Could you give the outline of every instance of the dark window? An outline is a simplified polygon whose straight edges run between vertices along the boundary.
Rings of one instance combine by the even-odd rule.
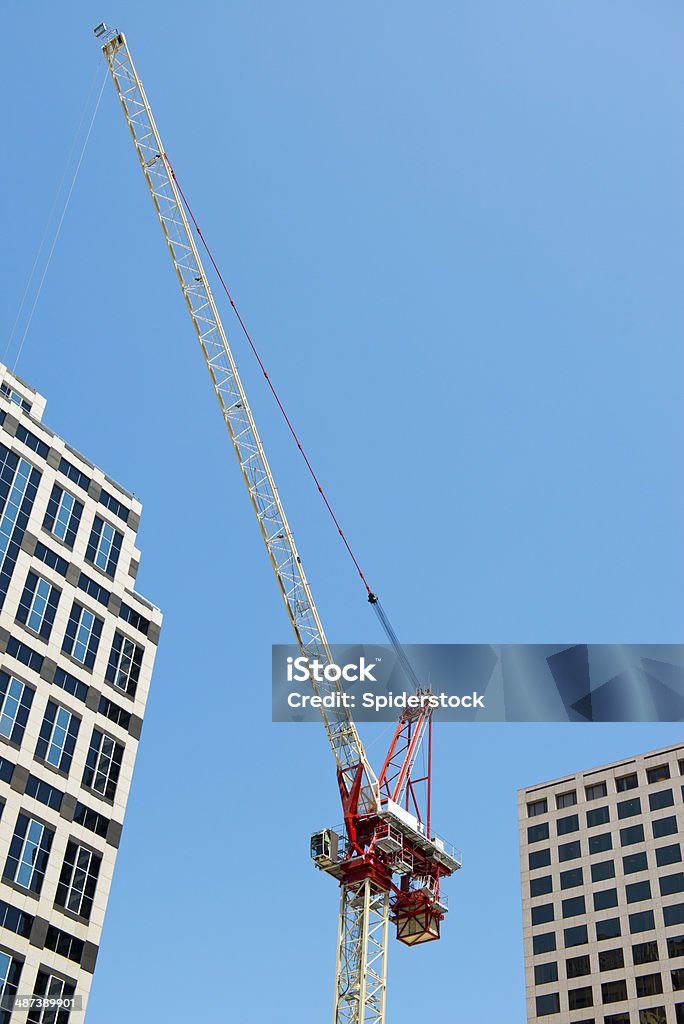
[[[633,913],[629,915],[629,921],[630,933],[633,934],[649,930],[653,930],[655,927],[654,915],[652,910],[646,910]]]
[[[30,1011],[27,1017],[27,1024],[67,1024],[70,1014],[68,1010],[54,1011],[40,1008],[40,1000],[46,997],[56,1001],[69,999],[75,995],[75,983],[56,975],[52,975],[43,970],[39,970],[37,976],[33,994],[37,999],[35,1008]],[[55,1005],[61,1005],[57,1001]]]
[[[33,433],[29,431],[20,423],[16,428],[15,434],[16,438],[25,444],[42,458],[46,460],[50,450],[48,445]]]
[[[660,892],[662,896],[670,895],[684,891],[684,872],[680,872],[663,876],[659,880]]]
[[[662,979],[659,973],[640,976],[635,979],[637,996],[641,997],[658,994],[662,993],[663,989],[662,984]]]
[[[633,962],[635,966],[647,963],[655,962],[659,960],[658,947],[657,941],[654,940],[633,945],[632,948]]]
[[[108,736],[94,728],[91,740],[82,781],[87,786],[109,799],[113,801],[115,793],[124,751],[124,747]]]
[[[556,796],[556,804],[557,810],[576,805],[577,801],[576,791],[573,790]]]
[[[564,929],[564,944],[566,948],[586,944],[588,941],[587,925],[579,925]]]
[[[116,630],[114,637],[105,676],[107,682],[129,694],[134,697],[139,679],[143,654],[143,648]],[[546,835],[541,838],[548,838],[548,823],[544,826],[535,826],[531,828],[546,828]]]
[[[603,798],[607,795],[607,786],[606,781],[585,786],[586,798],[588,801]]]
[[[111,596],[110,592],[105,588],[82,572],[78,581],[78,588],[86,593],[99,603],[107,607]]]
[[[674,991],[680,991],[684,989],[684,969],[679,968],[671,971],[671,977],[672,987]]]
[[[48,531],[61,540],[69,547],[73,548],[84,505],[55,483],[52,490],[43,524]]]
[[[666,1013],[665,1007],[654,1007],[639,1010],[639,1024],[667,1024]]]
[[[527,810],[528,816],[531,817],[546,813],[548,808],[546,799],[541,799],[527,803]]]
[[[675,816],[671,816],[662,819],[654,820],[652,824],[654,838],[660,838],[672,834],[676,834],[678,830],[677,825],[677,820]]]
[[[550,922],[554,920],[554,909],[553,904],[546,904],[540,906],[531,908],[531,920],[533,925],[537,925]]]
[[[684,956],[684,935],[670,937],[667,939],[668,951],[669,958],[676,958]]]
[[[542,877],[530,880],[530,893],[531,897],[536,897],[552,892],[552,876],[542,876]]]
[[[30,630],[44,639],[49,639],[61,593],[60,589],[42,577],[29,570],[17,612],[17,621],[24,625]]]
[[[528,854],[528,862],[530,870],[532,870],[550,865],[551,861],[551,854],[550,849],[545,849],[543,850],[533,851]]]
[[[679,1003],[675,1005],[676,1019],[676,1024],[684,1024],[684,1003]]]
[[[103,506],[107,508],[127,525],[130,511],[124,504],[104,490],[101,491],[99,501]]]
[[[599,968],[601,972],[615,970],[624,966],[624,957],[622,948],[617,948],[601,951],[599,953]]]
[[[101,696],[98,708],[98,712],[126,730],[130,728],[131,714],[117,704],[107,698],[103,695]]]
[[[68,654],[87,668],[93,668],[104,621],[74,600],[68,622],[62,648]]]
[[[74,820],[88,830],[104,838],[107,835],[109,823],[110,823],[108,818],[96,811],[79,802],[78,801],[74,814]]]
[[[616,779],[616,790],[619,792],[627,791],[634,788],[637,788],[638,784],[637,774],[633,773],[634,774],[629,774]]]
[[[620,837],[621,845],[624,846],[632,845],[636,843],[644,841],[644,829],[642,824],[637,824],[620,829]]]
[[[25,793],[33,798],[57,811],[60,810],[64,794],[58,789],[33,775],[29,775],[25,789]]]
[[[583,884],[583,871],[581,867],[561,872],[560,879],[561,889],[571,888]]]
[[[609,879],[615,877],[615,869],[613,860],[596,863],[591,866],[591,875],[593,883]]]
[[[563,835],[579,830],[579,819],[577,814],[574,814],[558,819],[556,824],[558,836]]]
[[[628,855],[623,857],[623,869],[625,874],[634,873],[647,869],[648,864],[646,851]]]
[[[604,1015],[603,1020],[604,1024],[631,1024],[630,1012],[626,1011],[614,1014]]]
[[[63,474],[80,488],[86,492],[90,485],[90,478],[76,467],[64,458],[60,459],[59,472]]]
[[[543,964],[535,965],[534,971],[535,977],[535,984],[539,985],[553,982],[558,980],[558,971],[556,962]]]
[[[41,890],[54,834],[46,825],[20,812],[18,816],[3,874],[4,878],[8,879],[33,892],[39,894]]]
[[[7,646],[7,654],[11,657],[13,657],[20,661],[35,672],[40,673],[44,662],[44,658],[30,646],[21,642],[15,637],[10,636]]]
[[[0,900],[0,926],[28,939],[34,920],[33,916],[6,903]]]
[[[619,917],[605,920],[596,922],[596,931],[597,941],[603,941],[621,936],[621,927]]]
[[[602,993],[602,1000],[604,1004],[619,1001],[626,1000],[627,996],[626,984],[625,980],[616,980],[602,983],[601,987]]]
[[[591,973],[590,958],[587,954],[586,955],[566,959],[566,975],[568,979],[584,976]]]
[[[670,770],[669,765],[664,764],[659,766],[650,768],[647,771],[647,779],[650,784],[656,783],[670,778]]]
[[[663,866],[675,863],[681,862],[682,859],[680,846],[679,842],[663,847],[656,850],[656,862],[658,866]]]
[[[34,553],[36,558],[55,570],[59,574],[66,578],[69,566],[68,561],[57,554],[41,542],[38,542]]]
[[[607,823],[610,819],[610,815],[608,806],[601,806],[603,807],[594,808],[588,811],[586,815],[587,821],[587,827],[592,828]]]
[[[590,854],[594,854],[604,852],[612,849],[612,838],[610,833],[600,834],[602,835],[589,836],[589,850]]]
[[[102,858],[89,849],[71,840],[67,844],[66,852],[55,897],[56,904],[86,919],[90,916]]]
[[[549,826],[547,821],[533,826],[529,826],[527,831],[529,843],[535,843],[549,838]]]
[[[570,860],[575,859],[581,856],[581,848],[579,839],[558,846],[558,856],[559,862],[566,862]]]
[[[645,900],[651,898],[651,891],[650,882],[647,878],[646,880],[626,885],[626,898],[628,903],[633,903]]]
[[[80,964],[83,955],[84,941],[54,926],[50,925],[48,928],[45,943],[45,947],[52,950],[65,957],[75,962]]]
[[[123,539],[123,535],[99,516],[95,516],[93,525],[86,552],[86,560],[99,568],[110,577],[114,576],[120,553]]]
[[[593,893],[594,910],[599,911],[607,909],[616,906],[618,902],[617,897],[617,890],[614,888],[613,888]]]
[[[34,691],[24,683],[0,670],[0,734],[14,743],[21,744],[33,699]]]
[[[560,1008],[559,995],[556,993],[536,997],[536,1010],[537,1016],[544,1016],[560,1012]]]
[[[663,908],[663,915],[665,926],[678,925],[684,923],[684,904],[678,904]]]
[[[674,805],[673,791],[670,789],[666,789],[661,791],[649,794],[649,805],[651,811],[657,811]]]
[[[562,914],[563,918],[567,918],[577,916],[586,912],[584,895],[562,899]]]
[[[55,671],[54,684],[60,688],[71,694],[81,701],[85,703],[88,693],[88,687],[87,685],[58,666]]]
[[[150,621],[141,614],[123,602],[118,616],[130,624],[134,628],[147,637],[150,626]]]
[[[72,712],[49,699],[45,712],[35,753],[37,757],[68,774],[71,764],[74,750],[80,724],[80,719]]]
[[[570,1010],[589,1007],[593,1005],[593,994],[591,985],[569,991],[568,996]]]
[[[550,952],[556,950],[556,938],[555,933],[551,932],[533,936],[533,951],[535,955]]]
[[[9,1024],[11,1017],[17,1018],[11,1011],[13,1002],[17,994],[17,990],[23,965],[23,961],[2,950],[0,954],[0,990],[3,1008],[0,1012],[0,1019],[3,1024]]]
[[[617,805],[619,819],[624,819],[641,813],[640,797],[635,797],[619,802]]]

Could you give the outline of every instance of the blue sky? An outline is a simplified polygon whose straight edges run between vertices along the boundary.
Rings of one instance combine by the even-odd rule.
[[[126,32],[171,158],[369,578],[405,642],[676,642],[681,640],[682,515],[681,430],[683,228],[681,4],[505,2],[325,4],[145,3],[69,3],[54,16],[13,0],[4,7],[6,89],[2,98],[4,233],[1,311],[5,337],[11,328],[87,94],[103,62],[91,30],[103,17]],[[89,1012],[96,1024],[188,1020],[188,998],[220,1000],[215,1018],[309,1024],[329,1015],[338,893],[308,862],[309,831],[340,819],[334,777],[322,729],[270,724],[270,644],[291,642],[286,620],[114,93],[108,84],[18,371],[48,398],[46,422],[143,500],[139,589],[167,615]],[[515,788],[682,739],[678,724],[628,726],[442,726],[437,735],[436,827],[464,850],[464,869],[449,887],[452,908],[440,943],[413,951],[391,946],[389,1018],[524,1021]],[[382,640],[354,574],[226,312],[241,369],[329,636],[340,643]],[[380,761],[385,740],[370,732],[371,752]]]

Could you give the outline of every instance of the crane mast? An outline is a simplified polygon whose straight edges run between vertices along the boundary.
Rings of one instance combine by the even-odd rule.
[[[427,822],[421,817],[411,773],[422,734],[431,728],[431,710],[402,714],[379,779],[372,771],[351,713],[342,700],[320,711],[335,760],[344,816],[344,834],[329,828],[312,836],[312,856],[317,866],[340,882],[340,909],[333,1023],[338,1024],[385,1024],[386,962],[390,915],[397,926],[397,937],[411,945],[437,938],[447,904],[439,891],[440,880],[460,867],[460,856],[431,832],[429,816],[429,769]],[[225,332],[184,207],[183,197],[161,140],[152,112],[123,34],[102,24],[95,29],[124,113],[170,255],[300,651],[311,663],[332,664],[332,656],[276,485]],[[309,678],[314,692],[322,696],[342,690],[340,681],[317,680]]]

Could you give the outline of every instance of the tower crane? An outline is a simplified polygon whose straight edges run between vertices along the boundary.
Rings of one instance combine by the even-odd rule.
[[[311,856],[317,867],[340,882],[340,904],[333,1023],[338,1024],[385,1024],[387,947],[390,920],[396,927],[397,939],[411,946],[439,938],[440,927],[448,908],[440,883],[462,865],[459,853],[432,831],[430,812],[432,713],[428,689],[418,690],[418,701],[401,714],[379,775],[374,774],[346,701],[320,701],[322,719],[334,757],[344,820],[343,826],[321,830],[311,835]],[[102,23],[95,30],[121,105],[250,499],[299,649],[309,665],[334,663],[313,597],[238,371],[190,225],[195,222],[166,153],[124,35]],[[341,682],[310,673],[310,683],[318,697],[342,692]],[[416,777],[416,757],[424,741],[428,751],[426,775]],[[371,603],[377,600],[368,587]]]

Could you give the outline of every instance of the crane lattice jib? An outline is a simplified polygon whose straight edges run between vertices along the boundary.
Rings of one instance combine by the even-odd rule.
[[[304,571],[287,520],[185,212],[183,202],[142,85],[135,68],[123,34],[108,29],[101,37],[103,49],[167,243],[178,278],[259,525],[300,650],[312,663],[316,658],[325,666],[332,658]],[[362,764],[365,774],[365,791],[368,796],[377,792],[377,785],[349,709],[343,706],[330,710],[322,709],[322,716],[338,767],[341,771]],[[315,692],[323,696],[340,689],[339,683],[317,682],[311,679]]]

